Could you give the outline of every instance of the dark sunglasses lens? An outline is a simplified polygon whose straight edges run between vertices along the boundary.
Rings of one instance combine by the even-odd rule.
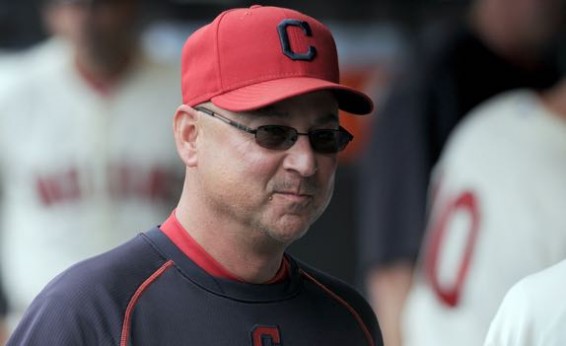
[[[257,128],[256,136],[256,140],[259,145],[265,148],[279,150],[284,150],[288,149],[296,142],[298,135],[296,130],[290,127],[283,126],[277,125],[265,125]]]
[[[347,145],[354,137],[344,129],[336,130],[326,129],[321,130],[317,130],[313,131],[309,134],[310,141],[312,146],[314,150],[320,153],[336,153],[344,150]]]

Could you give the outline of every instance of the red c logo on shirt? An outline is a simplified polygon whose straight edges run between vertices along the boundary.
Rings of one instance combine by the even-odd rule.
[[[254,346],[282,346],[280,334],[278,326],[267,326],[255,325],[251,332],[252,344]]]

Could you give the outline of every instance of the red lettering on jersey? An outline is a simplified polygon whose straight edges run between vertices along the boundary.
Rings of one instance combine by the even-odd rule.
[[[35,177],[35,185],[37,196],[45,206],[52,206],[57,204],[75,202],[94,194],[95,189],[103,189],[108,192],[113,199],[118,201],[122,200],[133,199],[152,201],[169,202],[172,206],[182,186],[182,177],[176,171],[157,166],[144,168],[126,164],[114,164],[109,166],[107,173],[108,181],[106,186],[95,187],[94,173],[90,169],[71,167],[55,172],[43,173]]]
[[[282,346],[282,344],[279,329],[277,326],[254,326],[251,332],[252,346]]]
[[[477,199],[474,193],[469,191],[465,191],[449,202],[444,210],[441,211],[439,216],[430,229],[431,233],[428,242],[424,262],[425,272],[432,286],[435,293],[440,300],[451,307],[455,307],[459,302],[462,288],[466,280],[470,262],[476,242],[479,226],[479,215]],[[451,229],[448,225],[457,212],[465,212],[469,214],[471,221],[467,230],[466,242],[464,248],[464,253],[458,267],[455,280],[452,285],[441,285],[439,281],[438,266],[438,260],[442,250],[442,246],[444,238]]]
[[[73,201],[81,198],[81,191],[79,181],[79,175],[76,168],[71,168],[62,172],[63,173],[38,176],[36,179],[36,186],[41,202],[45,205],[51,205],[63,201]]]
[[[54,199],[52,191],[54,187],[47,178],[41,177],[37,177],[36,182],[36,186],[41,202],[45,205],[50,205],[52,204]]]
[[[182,184],[182,180],[180,176],[162,167],[152,167],[148,169],[143,169],[132,165],[120,164],[110,166],[109,173],[110,192],[115,199],[137,198],[155,201],[161,201],[172,202],[176,199],[178,191],[180,191]]]
[[[182,184],[182,180],[178,177],[162,168],[157,167],[151,171],[148,180],[147,185],[147,189],[146,193],[154,200],[160,200],[171,201],[177,198],[172,198],[173,196],[177,197],[178,191],[180,191]]]

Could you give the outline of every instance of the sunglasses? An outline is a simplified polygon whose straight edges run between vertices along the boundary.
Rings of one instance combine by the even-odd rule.
[[[195,109],[221,120],[230,125],[238,129],[254,135],[256,143],[261,147],[273,150],[286,150],[292,147],[298,139],[298,135],[303,135],[308,136],[310,144],[314,151],[318,153],[327,154],[337,153],[345,149],[348,143],[353,139],[353,135],[349,133],[346,129],[339,127],[339,129],[319,129],[310,131],[306,133],[300,133],[294,128],[282,125],[264,125],[253,129],[232,120],[204,107],[196,107]]]

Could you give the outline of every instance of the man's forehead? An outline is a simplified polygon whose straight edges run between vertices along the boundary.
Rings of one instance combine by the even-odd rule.
[[[338,105],[332,93],[328,91],[320,91],[314,93],[303,95],[288,99],[263,107],[252,112],[251,113],[262,116],[268,116],[286,118],[294,116],[301,113],[306,109],[325,121],[338,120]]]

